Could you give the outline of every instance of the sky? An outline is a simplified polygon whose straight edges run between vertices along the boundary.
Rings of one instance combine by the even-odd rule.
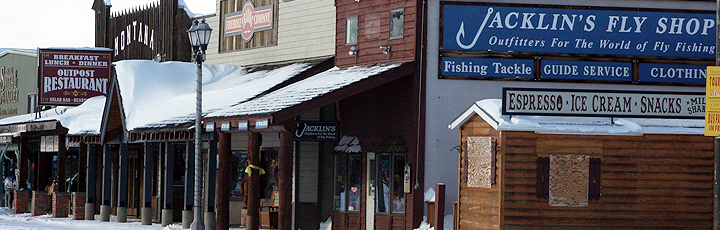
[[[56,47],[94,47],[94,12],[91,8],[94,0],[0,0],[0,21],[3,22],[0,28],[0,48],[11,48],[30,49]],[[205,14],[214,13],[216,0],[184,0],[190,10],[196,14]],[[111,11],[115,12],[120,10],[153,2],[153,0],[106,0],[112,3]]]

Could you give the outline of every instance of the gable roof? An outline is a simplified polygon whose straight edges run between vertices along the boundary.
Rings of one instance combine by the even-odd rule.
[[[464,124],[475,115],[479,116],[495,129],[503,131],[532,131],[537,133],[550,134],[602,135],[633,135],[656,134],[673,134],[704,135],[704,120],[700,119],[668,119],[646,118],[576,117],[562,116],[548,116],[502,115],[502,101],[499,99],[486,99],[474,103],[451,123],[447,128],[456,129]]]

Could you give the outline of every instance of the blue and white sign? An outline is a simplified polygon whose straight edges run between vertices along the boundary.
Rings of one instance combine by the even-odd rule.
[[[230,131],[231,125],[231,123],[229,122],[223,122],[223,124],[222,122],[220,126],[221,130],[222,131]]]
[[[255,124],[255,128],[260,129],[264,129],[269,127],[269,121],[268,119],[264,119],[262,120],[257,120]]]
[[[441,65],[442,72],[442,76],[475,77],[509,78],[534,78],[534,60],[518,59],[503,59],[481,58],[467,58],[443,57]]]
[[[639,66],[639,82],[671,83],[705,84],[707,80],[707,66],[701,65],[688,65],[666,64],[640,63]]]
[[[238,130],[247,130],[249,126],[249,122],[245,120],[246,121],[239,121],[238,124]]]
[[[543,60],[541,63],[541,79],[548,79],[581,80],[615,81],[632,81],[632,63],[604,62],[567,61],[547,60]]]
[[[443,37],[442,48],[448,50],[493,51],[588,54],[647,56],[676,57],[715,58],[716,18],[714,11],[707,14],[695,13],[678,13],[629,10],[604,10],[490,6],[484,5],[458,5],[446,4],[443,8]]]
[[[205,131],[208,132],[213,132],[215,129],[215,123],[213,122],[209,122],[205,124]]]

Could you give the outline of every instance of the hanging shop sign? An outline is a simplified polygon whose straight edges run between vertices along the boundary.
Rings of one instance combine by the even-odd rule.
[[[716,66],[707,66],[707,80],[706,87],[705,98],[707,102],[704,116],[705,120],[705,136],[720,136],[720,67]]]
[[[259,7],[255,7],[251,1],[247,1],[241,11],[225,14],[225,30],[224,36],[229,37],[239,35],[247,42],[251,40],[255,32],[270,30],[273,28],[273,5],[267,5]]]
[[[514,7],[483,5],[463,5],[444,4],[443,9],[442,48],[448,50],[473,51],[492,51],[617,55],[671,57],[715,58],[716,31],[715,12],[701,13],[683,13],[640,11],[636,9],[618,10],[574,9],[530,7]]]
[[[339,126],[337,122],[304,122],[300,121],[296,123],[296,130],[293,137],[294,140],[311,141],[337,141],[339,138]]]
[[[470,77],[487,78],[485,77],[496,78],[534,78],[534,64],[533,60],[517,59],[503,59],[481,58],[469,58],[443,57],[441,64],[442,76]]]
[[[245,120],[243,121],[239,121],[238,124],[238,130],[247,130],[249,127],[249,122]]]
[[[669,118],[678,118],[701,119],[705,117],[705,97],[703,92],[691,92],[679,93],[675,92],[600,90],[569,90],[547,89],[517,88],[503,88],[503,103],[502,114],[507,115],[532,115],[557,116],[619,117]]]
[[[667,64],[639,63],[639,82],[671,83],[701,84],[705,84],[707,80],[707,75],[706,66],[702,65],[687,65]]]
[[[39,100],[39,105],[79,105],[89,98],[107,94],[108,84],[109,78],[111,74],[111,60],[112,50],[81,50],[39,49],[39,74],[38,78]]]
[[[619,81],[624,81],[628,82],[632,81],[632,63],[604,62],[569,61],[543,60],[541,66],[541,79],[548,79],[581,80]]]
[[[41,136],[40,139],[40,152],[58,152],[60,139],[58,135],[54,135],[52,136]]]

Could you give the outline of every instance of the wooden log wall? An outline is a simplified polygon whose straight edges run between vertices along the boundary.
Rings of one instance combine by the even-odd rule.
[[[699,135],[598,136],[594,135],[542,135],[531,132],[519,132],[503,131],[501,137],[503,150],[499,167],[501,199],[500,209],[491,200],[497,198],[494,186],[491,190],[469,189],[460,183],[460,229],[498,228],[503,229],[706,229],[712,228],[713,206],[713,138]],[[536,161],[538,157],[546,157],[552,154],[579,154],[601,159],[601,198],[596,201],[589,201],[588,207],[549,207],[547,199],[536,198]],[[483,126],[483,121],[475,119],[464,126],[462,135],[479,135],[487,131],[466,131],[476,126]],[[486,213],[496,210],[500,211],[499,226],[490,225],[491,221]]]
[[[467,185],[467,179],[461,175],[467,175],[462,171],[467,168],[466,162],[464,158],[466,154],[460,154],[458,175],[459,175],[458,197],[459,209],[459,223],[460,229],[475,229],[479,230],[486,229],[500,229],[501,186],[503,182],[503,164],[496,164],[496,183],[492,185],[490,189],[470,188]],[[461,152],[467,151],[467,136],[486,136],[499,138],[500,133],[485,122],[479,116],[475,116],[460,128],[461,136],[461,140],[460,144]],[[501,158],[503,154],[496,154],[496,162],[501,162]],[[501,141],[497,143],[500,145]]]
[[[397,62],[414,60],[415,56],[417,14],[417,1],[408,1],[392,0],[388,1],[378,0],[336,0],[337,12],[336,35],[336,66],[345,67],[356,65],[369,65],[386,62],[389,58],[389,62]],[[404,9],[403,37],[399,38],[390,38],[390,11],[397,9]],[[346,44],[346,17],[358,16],[357,44]],[[389,56],[384,54],[379,46],[391,46],[391,51]],[[350,56],[348,53],[354,45],[358,51],[357,58],[357,63],[355,56]]]

